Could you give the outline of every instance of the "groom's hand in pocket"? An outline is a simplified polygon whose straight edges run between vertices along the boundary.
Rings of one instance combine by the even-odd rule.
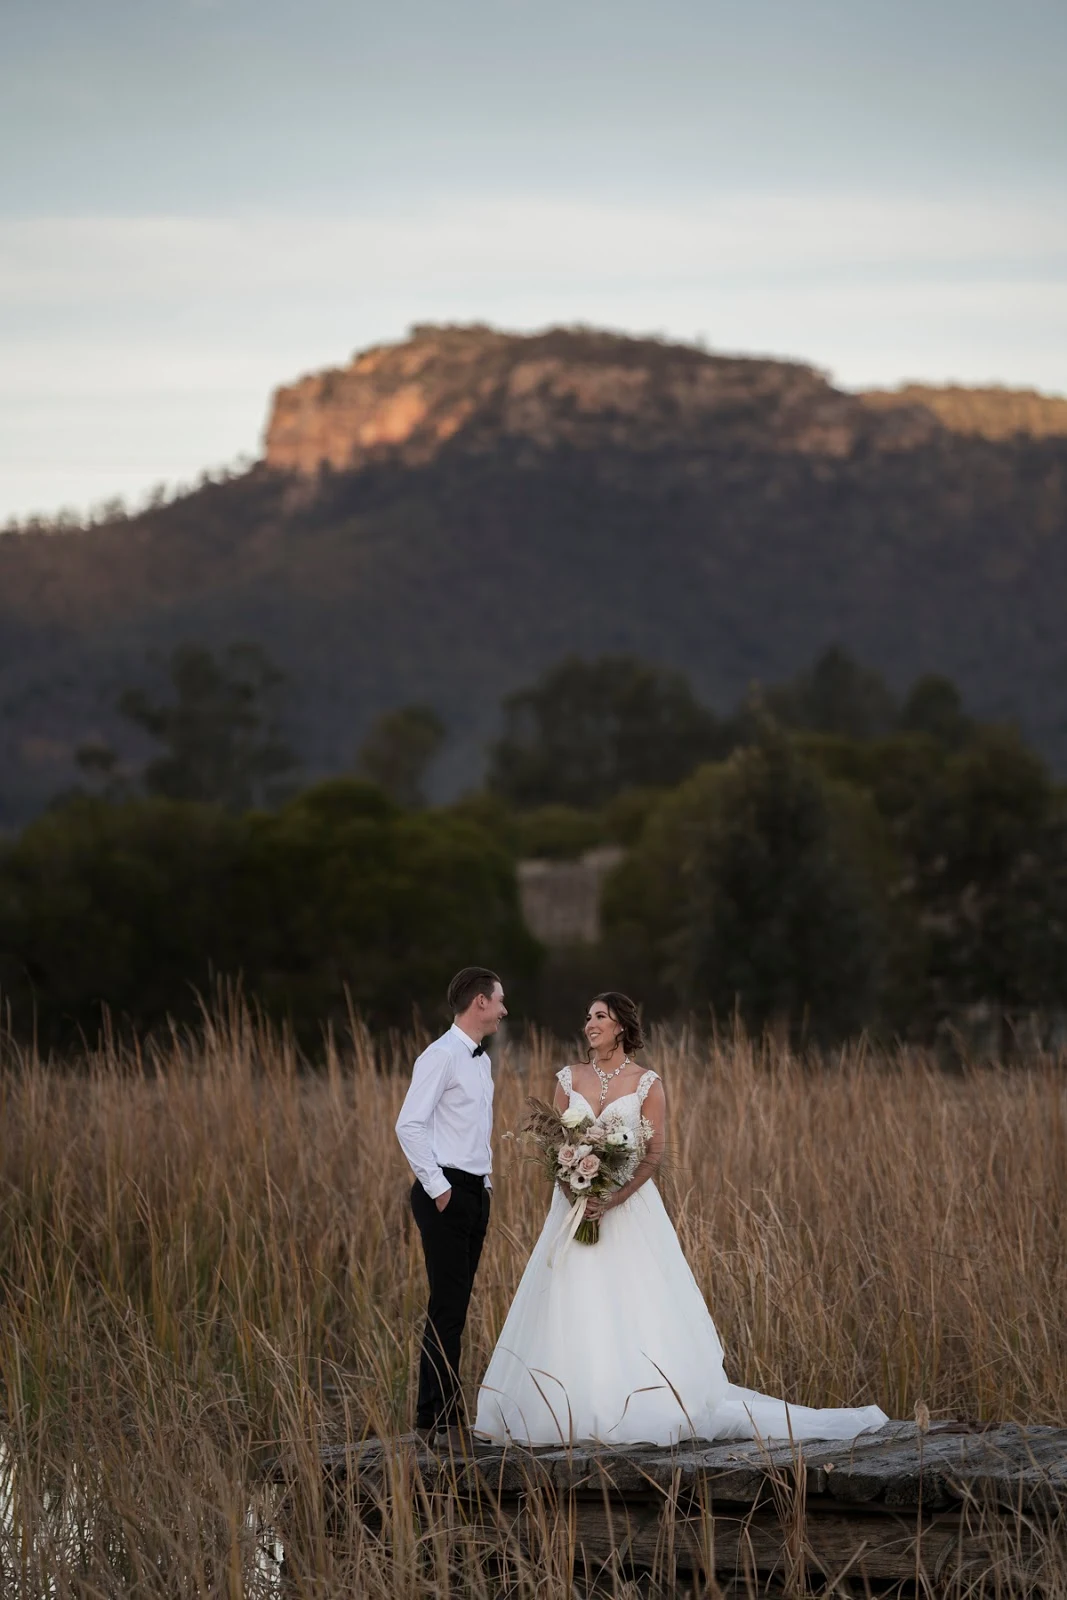
[[[451,1187],[435,1198],[435,1205],[439,1212],[443,1212],[449,1205],[452,1195],[452,1191]]]

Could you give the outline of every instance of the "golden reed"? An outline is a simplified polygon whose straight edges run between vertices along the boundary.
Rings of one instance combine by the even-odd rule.
[[[287,1595],[496,1596],[502,1581],[475,1538],[396,1496],[379,1531],[332,1523],[321,1489],[320,1442],[408,1429],[425,1285],[407,1202],[408,1176],[392,1131],[415,1046],[397,1038],[378,1046],[358,1026],[317,1071],[302,1070],[292,1047],[233,1001],[207,1020],[201,1032],[141,1052],[106,1043],[70,1067],[52,1070],[9,1042],[0,1048],[0,1582],[4,1596],[253,1596],[280,1593],[274,1546],[256,1520],[272,1513],[262,1469],[281,1456],[297,1489],[288,1508]],[[656,1038],[646,1056],[666,1082],[671,1122],[665,1196],[724,1342],[730,1377],[803,1403],[879,1403],[893,1416],[911,1417],[918,1402],[937,1416],[1063,1422],[1067,1387],[1067,1071],[1062,1060],[945,1073],[923,1054],[855,1049],[810,1061],[741,1039],[709,1045],[683,1034]],[[519,1128],[527,1094],[545,1095],[566,1051],[536,1037],[497,1052],[497,1161],[494,1220],[467,1329],[468,1394],[489,1353],[549,1200],[543,1180],[505,1133]],[[547,1517],[538,1559],[510,1570],[508,1594],[568,1593],[566,1534]]]

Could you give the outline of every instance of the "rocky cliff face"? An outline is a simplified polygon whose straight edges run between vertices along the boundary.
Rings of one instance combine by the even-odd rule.
[[[325,465],[337,471],[354,470],[384,456],[415,464],[431,460],[447,440],[477,452],[497,447],[504,440],[534,448],[620,449],[630,452],[716,448],[724,443],[843,458],[861,445],[878,450],[909,449],[927,441],[943,426],[932,408],[905,395],[870,407],[859,397],[836,390],[812,368],[795,363],[716,356],[698,349],[583,330],[558,329],[526,338],[477,327],[418,327],[407,342],[364,351],[347,367],[309,376],[276,392],[266,435],[266,464],[280,470],[312,475]]]
[[[1018,435],[1034,438],[1067,437],[1067,398],[1046,395],[1030,390],[1014,390],[1002,387],[973,388],[954,386],[942,388],[914,384],[892,391],[871,391],[863,396],[864,404],[884,412],[898,410],[903,406],[926,408],[951,432],[997,441],[1010,439]]]

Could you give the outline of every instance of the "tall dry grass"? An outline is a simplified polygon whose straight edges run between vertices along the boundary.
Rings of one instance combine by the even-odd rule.
[[[324,1070],[302,1073],[291,1049],[235,1008],[150,1057],[108,1046],[61,1073],[6,1045],[0,1069],[0,1430],[6,1473],[0,1480],[0,1573],[4,1596],[230,1596],[273,1592],[273,1552],[257,1546],[256,1511],[270,1509],[262,1468],[281,1455],[299,1487],[297,1524],[290,1524],[288,1580],[294,1594],[418,1596],[496,1594],[491,1569],[461,1529],[448,1538],[396,1501],[386,1538],[352,1526],[331,1537],[316,1455],[320,1441],[408,1428],[424,1294],[423,1265],[407,1207],[408,1177],[392,1133],[410,1053],[396,1040],[384,1055],[363,1035],[330,1052]],[[1067,1403],[1067,1071],[1054,1061],[947,1075],[921,1056],[851,1052],[815,1063],[741,1041],[709,1048],[684,1038],[660,1039],[647,1054],[669,1089],[670,1170],[663,1185],[685,1248],[720,1328],[731,1378],[808,1403],[876,1402],[901,1417],[923,1399],[934,1414],[1062,1422]],[[468,1330],[469,1380],[483,1368],[548,1201],[513,1142],[499,1137],[494,1217]],[[518,1127],[527,1093],[545,1093],[559,1052],[539,1040],[498,1055],[497,1135]],[[540,1560],[513,1578],[516,1593],[566,1593],[565,1562],[548,1531]]]

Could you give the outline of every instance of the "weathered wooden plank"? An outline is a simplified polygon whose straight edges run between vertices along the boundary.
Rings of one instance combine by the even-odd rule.
[[[720,1580],[756,1573],[798,1586],[807,1568],[833,1579],[846,1572],[858,1581],[942,1580],[953,1572],[1007,1571],[1013,1583],[1040,1563],[1042,1551],[1051,1541],[1061,1568],[1067,1561],[1067,1431],[1048,1427],[936,1428],[922,1434],[913,1424],[896,1423],[853,1441],[766,1448],[757,1442],[719,1444],[696,1441],[673,1450],[650,1446],[621,1451],[589,1446],[528,1449],[480,1445],[458,1459],[427,1450],[415,1436],[324,1450],[323,1468],[338,1490],[336,1504],[373,1517],[397,1495],[451,1505],[461,1521],[507,1549],[518,1543],[535,1552],[546,1527],[563,1528],[578,1561],[591,1568],[621,1562],[660,1571],[713,1571]]]
[[[763,1579],[777,1576],[794,1584],[804,1570],[837,1580],[846,1575],[870,1581],[921,1579],[941,1583],[955,1571],[997,1571],[1014,1575],[1027,1571],[1040,1557],[1040,1541],[1028,1530],[1006,1542],[998,1528],[970,1529],[957,1513],[916,1521],[873,1513],[854,1515],[838,1512],[808,1519],[790,1531],[769,1509],[742,1515],[675,1518],[670,1525],[650,1507],[615,1505],[605,1508],[581,1500],[575,1504],[566,1525],[577,1563],[591,1569],[636,1566],[656,1571],[714,1574],[721,1581],[757,1572]],[[502,1510],[496,1517],[477,1520],[475,1526],[484,1540],[536,1551],[542,1529],[526,1527],[523,1515]]]
[[[428,1481],[443,1477],[458,1493],[487,1492],[496,1498],[526,1493],[534,1486],[578,1496],[637,1498],[651,1494],[710,1495],[717,1504],[755,1505],[803,1469],[809,1505],[825,1496],[858,1507],[876,1504],[902,1509],[943,1509],[973,1498],[994,1500],[1021,1510],[1046,1510],[1067,1500],[1067,1430],[1009,1426],[972,1433],[918,1432],[913,1425],[891,1424],[889,1428],[855,1441],[766,1448],[753,1443],[617,1450],[583,1447],[530,1450],[517,1447],[478,1446],[470,1457],[452,1461],[428,1451],[412,1438],[385,1443],[376,1440],[324,1453],[324,1468],[336,1475],[354,1474],[369,1487],[387,1470],[392,1451],[405,1450]]]

